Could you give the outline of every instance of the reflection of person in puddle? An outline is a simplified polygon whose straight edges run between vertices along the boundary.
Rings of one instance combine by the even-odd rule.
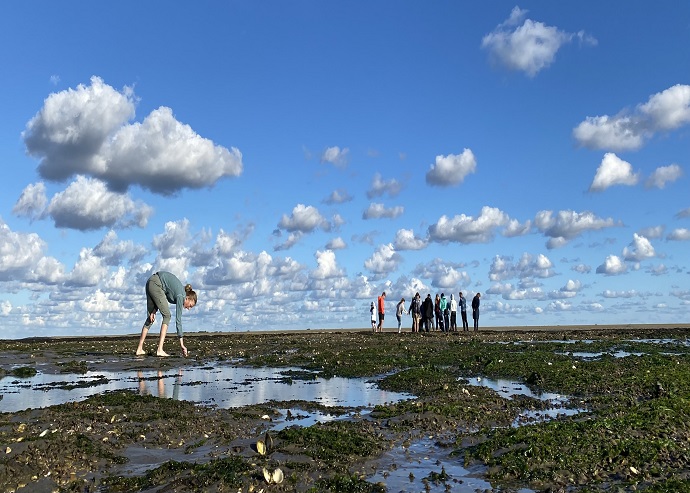
[[[143,345],[148,332],[155,319],[155,314],[159,309],[163,317],[156,356],[170,356],[163,349],[164,342],[171,317],[169,303],[176,305],[176,328],[183,356],[187,357],[188,351],[183,341],[182,318],[182,310],[194,307],[197,302],[197,296],[190,284],[183,286],[179,279],[169,272],[159,271],[151,276],[146,283],[147,316],[143,326],[138,347],[135,355],[146,355]]]
[[[163,371],[158,370],[157,375],[157,387],[158,397],[162,398],[166,398],[165,389],[165,384]],[[139,395],[150,395],[146,385],[146,380],[143,375],[143,371],[138,371],[137,375],[139,382]],[[175,400],[179,400],[179,390],[182,378],[182,369],[179,369],[175,381],[173,389],[173,394],[172,398]]]

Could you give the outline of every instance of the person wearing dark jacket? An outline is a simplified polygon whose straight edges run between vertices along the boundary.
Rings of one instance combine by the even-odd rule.
[[[429,293],[423,303],[422,307],[423,325],[426,331],[428,333],[433,325],[434,311],[434,303]]]
[[[479,317],[480,297],[480,293],[477,293],[474,297],[472,301],[472,308],[474,324],[474,331],[478,331],[479,326],[478,323]]]
[[[409,308],[409,312],[412,317],[412,332],[419,332],[421,323],[421,313],[422,313],[420,296],[418,292],[414,295]]]
[[[469,330],[468,326],[467,313],[466,298],[464,297],[462,292],[459,292],[459,304],[461,313],[461,317],[463,326],[463,331],[467,331]]]

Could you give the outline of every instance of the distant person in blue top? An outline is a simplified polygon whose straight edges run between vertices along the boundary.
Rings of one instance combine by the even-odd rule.
[[[143,345],[149,330],[155,319],[155,314],[159,309],[163,317],[156,355],[162,357],[170,356],[163,348],[167,331],[171,318],[170,304],[176,304],[176,328],[183,356],[187,358],[188,352],[183,340],[182,319],[182,309],[189,309],[195,306],[197,302],[197,296],[190,284],[184,286],[176,276],[166,271],[159,271],[151,276],[146,283],[147,316],[143,326],[138,347],[135,355],[146,355]]]

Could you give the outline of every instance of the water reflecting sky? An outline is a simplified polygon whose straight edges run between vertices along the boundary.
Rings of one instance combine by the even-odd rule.
[[[62,403],[82,400],[92,395],[115,390],[130,390],[165,398],[171,398],[215,405],[222,408],[231,408],[271,401],[305,400],[328,406],[365,407],[408,399],[411,395],[381,390],[369,379],[352,379],[336,377],[329,379],[318,378],[311,380],[287,379],[283,373],[290,370],[267,368],[243,368],[223,366],[214,368],[206,367],[186,367],[177,369],[111,372],[107,371],[90,371],[83,375],[75,374],[52,374],[40,373],[30,378],[18,378],[8,375],[0,381],[0,392],[3,396],[0,402],[0,412],[12,412],[29,408],[41,408]],[[66,389],[66,385],[82,387]]]

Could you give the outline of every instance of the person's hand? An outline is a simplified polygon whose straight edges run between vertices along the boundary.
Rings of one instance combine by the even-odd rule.
[[[181,340],[180,343],[183,357],[185,357],[185,359],[188,355],[188,350],[184,344],[183,344]]]
[[[151,324],[153,324],[155,320],[155,318],[156,312],[153,312],[149,314],[149,320]]]

